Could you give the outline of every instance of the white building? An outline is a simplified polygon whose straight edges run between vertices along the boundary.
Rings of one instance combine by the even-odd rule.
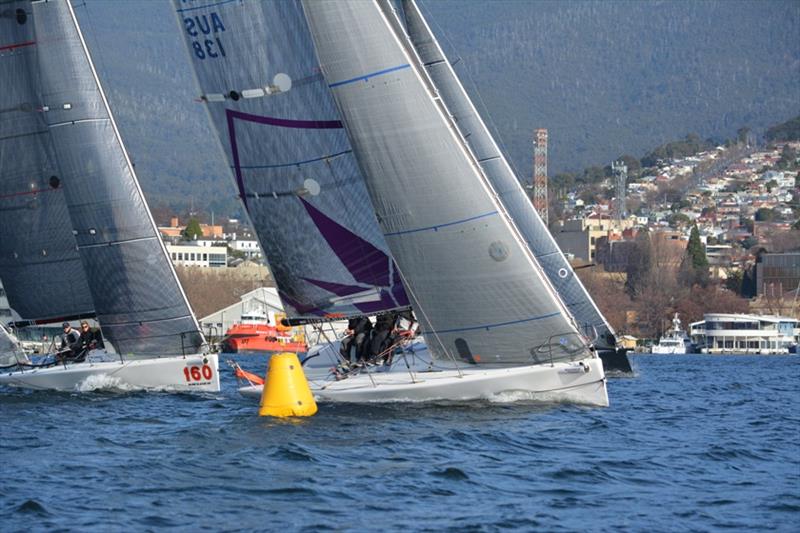
[[[227,264],[227,246],[211,246],[197,245],[193,243],[191,244],[166,244],[167,251],[174,265],[187,266],[210,267],[225,267]]]
[[[721,354],[725,353],[736,354],[786,354],[800,341],[800,332],[797,319],[789,317],[760,315],[732,314],[714,313],[704,315],[704,321],[692,323],[690,329],[692,339],[702,353]]]
[[[228,243],[228,246],[235,251],[245,253],[246,258],[251,259],[261,258],[262,254],[258,241],[254,240],[233,240]]]
[[[242,316],[260,313],[268,317],[270,324],[274,325],[277,319],[282,317],[283,311],[282,303],[275,288],[267,287],[261,287],[245,294],[240,297],[240,301],[207,316],[199,319],[200,326],[205,334],[209,337],[221,337],[233,325],[241,322]]]

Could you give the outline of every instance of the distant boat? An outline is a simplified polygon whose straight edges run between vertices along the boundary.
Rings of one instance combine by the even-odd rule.
[[[241,316],[241,321],[228,329],[222,341],[222,351],[227,353],[248,352],[293,352],[301,354],[305,354],[307,347],[302,334],[296,333],[294,328],[279,324],[275,325],[270,324],[268,315],[262,311],[252,311]]]
[[[666,335],[661,337],[658,343],[651,348],[651,353],[656,354],[682,354],[691,353],[691,348],[692,344],[690,339],[685,330],[681,329],[681,322],[676,311],[672,321],[673,325],[672,329],[668,331]]]
[[[205,342],[157,232],[98,79],[69,0],[43,2],[17,1],[0,16],[0,277],[4,281],[9,303],[25,319],[35,323],[72,321],[95,316],[107,341],[113,344],[118,356],[100,351],[86,351],[50,362],[19,364],[0,373],[0,384],[37,389],[75,390],[84,385],[198,391],[219,391],[218,359],[215,354],[201,353]]]
[[[590,346],[591,341],[556,292],[441,99],[389,2],[245,2],[192,5],[174,0],[205,102],[223,143],[241,195],[257,231],[290,318],[321,321],[412,307],[421,324],[428,364],[406,366],[406,352],[379,367],[366,366],[311,382],[312,390],[321,401],[469,400],[510,393],[533,399],[607,406],[604,366]],[[244,394],[259,396],[258,385],[241,389]],[[283,224],[262,224],[269,217],[285,217]],[[287,243],[277,244],[276,233],[286,233]],[[352,201],[365,184],[368,196]],[[314,268],[316,277],[301,274]]]

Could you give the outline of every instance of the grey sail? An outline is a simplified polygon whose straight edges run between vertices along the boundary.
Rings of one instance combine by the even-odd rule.
[[[232,170],[238,193],[253,223],[289,317],[314,319],[357,315],[407,307],[408,299],[374,214],[366,188],[333,99],[321,72],[301,5],[295,1],[188,2],[173,0],[178,18],[205,105]]]
[[[46,321],[92,314],[94,309],[86,278],[77,249],[67,208],[61,173],[46,120],[37,63],[41,45],[34,30],[29,0],[2,4],[0,20],[0,272],[11,307],[24,319]]]
[[[396,30],[398,23],[387,3],[359,1],[320,2],[308,0],[303,3],[323,72],[338,104],[343,121],[363,173],[383,231],[402,276],[432,354],[437,358],[458,357],[476,363],[502,363],[519,364],[587,358],[588,346],[568,311],[558,299],[499,199],[441,105],[408,40]]]
[[[462,136],[468,144],[507,210],[516,223],[526,242],[549,279],[574,317],[590,336],[597,334],[596,347],[611,348],[616,345],[613,331],[582,284],[546,226],[536,211],[517,177],[480,116],[438,43],[414,0],[402,0],[402,9],[408,35]]]
[[[95,72],[69,1],[33,2],[31,17],[38,43],[38,71],[40,79],[42,103],[49,108],[42,115],[53,142],[53,151],[60,170],[60,188],[63,192],[78,250],[88,281],[96,314],[105,336],[121,353],[142,356],[174,355],[197,353],[204,341],[153,222]]]

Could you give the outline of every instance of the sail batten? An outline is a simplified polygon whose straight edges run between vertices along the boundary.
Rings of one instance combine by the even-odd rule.
[[[502,204],[453,125],[422,68],[409,42],[396,30],[400,23],[391,19],[385,4],[352,1],[332,2],[302,2],[325,76],[329,81],[384,233],[393,235],[387,239],[434,357],[445,358],[453,354],[472,363],[525,363],[586,357],[588,347],[559,300],[554,296]],[[382,72],[394,65],[410,64],[411,68],[396,69],[371,81],[364,73]]]
[[[599,334],[596,344],[602,347],[614,347],[613,331],[580,281],[531,203],[510,165],[500,150],[458,78],[414,0],[402,0],[402,11],[409,37],[418,53],[450,113],[454,116],[456,126],[482,166],[487,177],[493,184],[538,262],[576,320],[585,327],[595,328]]]
[[[365,185],[329,89],[321,71],[300,3],[247,1],[194,6],[188,12],[183,1],[172,0],[204,103],[232,171],[233,180],[260,242],[289,318],[301,320],[315,320],[407,308],[409,303],[373,211]],[[198,20],[208,21],[212,31],[213,56],[205,53],[205,35],[197,31]]]

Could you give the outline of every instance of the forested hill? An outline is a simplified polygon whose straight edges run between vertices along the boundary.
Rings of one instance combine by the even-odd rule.
[[[431,24],[460,73],[468,75],[467,88],[486,109],[523,179],[531,173],[531,137],[533,128],[546,127],[550,133],[550,175],[605,163],[625,152],[640,157],[652,147],[693,132],[703,137],[734,138],[737,129],[746,125],[758,133],[800,112],[800,1],[619,1],[429,0],[421,2]],[[206,121],[202,105],[195,103],[196,91],[171,5],[167,0],[86,0],[75,5],[150,202],[188,203],[191,194],[197,206],[230,209],[234,192],[215,139]]]

